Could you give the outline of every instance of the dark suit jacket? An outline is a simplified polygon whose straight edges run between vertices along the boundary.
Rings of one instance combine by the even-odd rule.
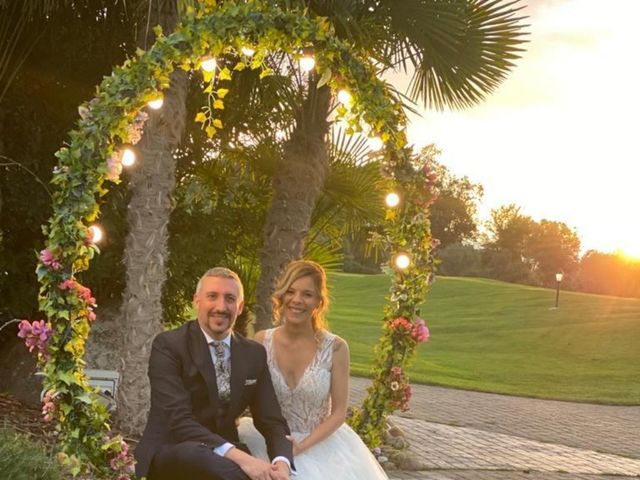
[[[271,381],[264,346],[236,334],[231,335],[231,398],[228,410],[220,409],[215,372],[209,348],[197,321],[191,321],[177,329],[159,334],[153,342],[148,371],[151,388],[151,407],[146,427],[141,440],[135,451],[136,464],[136,474],[139,478],[147,475],[154,454],[159,446],[187,441],[196,441],[214,448],[228,442],[238,442],[236,419],[249,406],[255,426],[265,436],[270,457],[281,456],[287,457],[292,463],[292,444],[284,437],[290,434],[288,426],[282,415]]]

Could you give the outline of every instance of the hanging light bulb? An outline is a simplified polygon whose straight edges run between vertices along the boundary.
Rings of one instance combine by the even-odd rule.
[[[350,105],[352,101],[352,96],[347,90],[343,89],[338,92],[338,93],[337,97],[339,102],[346,106]]]
[[[205,57],[201,60],[200,65],[201,69],[207,72],[212,72],[216,69],[217,65],[217,62],[215,58],[208,56],[209,57]]]
[[[387,206],[392,208],[397,206],[400,202],[400,198],[398,194],[394,192],[390,192],[392,193],[387,194],[385,198],[385,202]]]
[[[301,69],[306,72],[310,72],[315,66],[315,62],[314,53],[312,48],[305,48],[303,51],[303,55],[299,62]]]
[[[161,95],[155,99],[148,102],[147,105],[152,109],[156,110],[160,109],[163,105],[164,100],[162,95]]]
[[[409,257],[408,255],[404,253],[399,253],[401,254],[396,255],[395,261],[395,265],[400,269],[404,270],[405,269],[409,266],[411,262]]]
[[[123,166],[128,167],[132,166],[135,162],[136,160],[136,156],[134,151],[130,148],[125,148],[122,153],[121,162]]]
[[[89,240],[93,243],[98,243],[103,239],[104,235],[102,230],[99,226],[95,225],[93,225],[88,228],[89,232],[88,236]]]
[[[242,54],[248,57],[252,57],[255,53],[255,49],[251,47],[247,46],[243,46],[241,50]]]
[[[379,151],[384,145],[384,143],[380,137],[376,136],[372,137],[369,137],[368,141],[368,145],[371,151]]]

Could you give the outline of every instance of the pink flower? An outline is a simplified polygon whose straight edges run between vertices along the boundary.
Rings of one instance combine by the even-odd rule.
[[[401,316],[392,321],[390,325],[392,329],[397,330],[407,330],[407,331],[411,330],[412,326],[408,319],[405,319],[407,318]]]
[[[89,320],[90,321],[92,322],[96,320],[96,318],[97,318],[95,313],[90,307],[87,312],[87,316]]]
[[[66,279],[57,286],[62,290],[68,290],[75,289],[76,285],[76,281],[72,279]]]
[[[42,413],[44,422],[49,422],[53,418],[52,415],[55,411],[55,404],[53,400],[58,394],[53,390],[49,390],[45,395],[43,400],[43,404]]]
[[[391,375],[395,377],[401,377],[403,373],[401,367],[396,366],[391,368]]]
[[[58,270],[62,267],[61,263],[57,260],[49,249],[45,247],[40,253],[40,260],[44,265],[49,267],[54,270]]]
[[[128,142],[134,145],[138,143],[142,137],[144,124],[148,118],[148,113],[141,111],[137,115],[133,123],[127,127],[127,137]]]
[[[419,318],[416,321],[416,323],[411,332],[411,336],[419,343],[427,341],[429,339],[430,333],[428,328],[425,323],[423,319]]]
[[[84,300],[87,304],[92,306],[96,306],[96,300],[93,296],[92,298],[92,293],[90,289],[81,285],[77,285],[77,291],[78,297]]]
[[[57,286],[62,290],[74,290],[79,298],[86,302],[88,306],[96,307],[96,299],[92,295],[91,290],[87,287],[83,286],[78,283],[73,279],[66,279]]]
[[[47,348],[48,341],[52,333],[50,325],[43,320],[35,321],[31,323],[27,320],[22,320],[19,325],[18,337],[25,339],[25,344],[31,353],[35,348],[46,357],[48,355]]]
[[[118,479],[130,479],[130,474],[132,474],[134,469],[134,462],[133,458],[129,453],[129,445],[121,438],[118,451],[113,451],[113,456],[109,459],[109,464],[112,470],[119,473]],[[109,448],[114,450],[118,447],[112,444]],[[104,441],[110,442],[108,438]]]
[[[401,403],[401,407],[402,411],[407,411],[409,408],[409,404],[412,394],[412,390],[410,385],[406,384],[404,387],[403,392]]]
[[[123,168],[121,158],[122,155],[120,151],[115,151],[107,161],[107,170],[106,177],[108,180],[115,181],[119,178]]]
[[[22,320],[19,324],[19,331],[18,336],[21,338],[26,338],[27,336],[31,331],[31,323],[27,320]]]

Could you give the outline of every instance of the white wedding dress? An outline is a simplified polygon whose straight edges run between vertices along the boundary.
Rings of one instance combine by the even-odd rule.
[[[304,373],[298,384],[292,390],[287,384],[276,363],[272,343],[274,328],[265,332],[264,343],[267,353],[269,367],[276,394],[284,416],[296,441],[300,442],[329,415],[331,408],[330,390],[333,343],[336,336],[327,331],[313,360]],[[295,468],[298,475],[292,478],[302,480],[368,480],[389,479],[384,471],[357,434],[345,423],[337,431],[294,458]],[[240,419],[239,431],[240,441],[246,444],[254,456],[268,460],[267,450],[263,437],[255,428],[250,418],[246,417]]]

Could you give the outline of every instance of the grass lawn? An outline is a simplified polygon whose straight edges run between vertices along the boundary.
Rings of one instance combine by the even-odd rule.
[[[640,405],[640,300],[560,291],[560,309],[550,310],[555,301],[555,290],[530,287],[485,279],[452,277],[438,277],[421,312],[431,332],[431,340],[419,346],[418,353],[409,370],[411,381],[466,389],[554,399],[601,403]],[[389,284],[387,276],[332,273],[329,278],[332,303],[328,317],[330,328],[350,342],[352,374],[369,375],[374,355],[373,348],[381,334],[382,308]]]

